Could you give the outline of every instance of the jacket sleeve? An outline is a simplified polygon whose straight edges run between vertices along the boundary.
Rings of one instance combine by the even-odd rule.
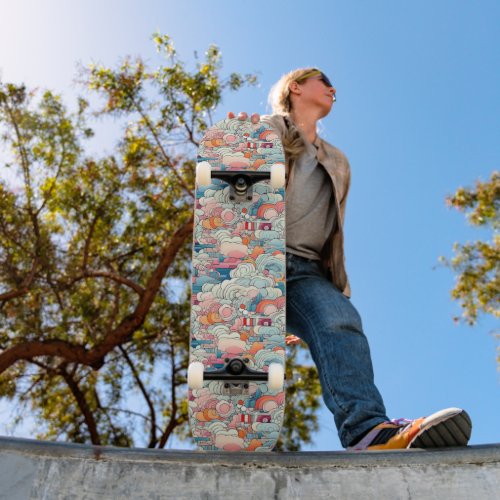
[[[339,203],[340,207],[340,217],[343,226],[344,224],[345,212],[347,199],[350,188],[351,178],[351,171],[349,162],[346,156],[343,154],[343,159],[345,166],[345,171],[344,190],[342,198]]]
[[[345,221],[344,223],[347,199],[350,188],[351,178],[351,171],[349,162],[346,156],[343,154],[343,160],[344,158],[346,168],[345,179],[345,188],[343,196],[339,203],[340,207],[340,217],[342,222],[342,226],[345,227]],[[349,279],[346,272],[346,278],[347,280],[345,289],[343,291],[344,295],[345,295],[350,299],[352,293],[350,285]],[[344,264],[344,270],[346,267],[346,257],[344,251],[344,256],[343,260]]]

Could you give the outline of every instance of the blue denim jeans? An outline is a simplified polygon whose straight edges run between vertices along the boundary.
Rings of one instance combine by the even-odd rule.
[[[382,398],[374,383],[373,371],[368,341],[363,332],[361,317],[351,302],[328,278],[320,262],[306,259],[287,252],[287,294],[286,307],[287,331],[299,337],[307,343],[318,371],[324,400],[326,405],[333,414],[342,446],[347,447],[356,443],[367,431],[380,423],[388,420]]]

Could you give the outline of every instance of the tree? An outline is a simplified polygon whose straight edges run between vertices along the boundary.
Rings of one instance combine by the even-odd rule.
[[[482,241],[468,242],[464,244],[455,243],[453,249],[456,255],[449,261],[444,256],[440,258],[443,263],[454,270],[457,274],[456,284],[451,293],[452,298],[459,301],[462,308],[462,320],[471,325],[475,324],[480,313],[490,314],[498,318],[500,313],[500,236],[498,232],[500,227],[500,173],[494,170],[489,181],[485,182],[477,181],[475,188],[459,188],[454,195],[446,197],[449,206],[466,213],[467,219],[472,226],[485,227],[492,230],[492,241]],[[455,318],[456,322],[461,319]]]
[[[81,71],[81,82],[105,103],[93,115],[118,119],[123,125],[123,135],[112,155],[94,159],[84,149],[94,132],[88,124],[93,113],[87,100],[80,96],[76,111],[70,112],[59,97],[48,90],[40,96],[21,85],[0,83],[0,127],[4,147],[2,171],[12,170],[17,181],[0,180],[0,394],[31,410],[41,427],[38,437],[124,446],[140,445],[163,448],[174,433],[181,439],[187,438],[186,370],[188,358],[191,246],[195,156],[199,138],[211,123],[213,110],[221,103],[224,92],[255,83],[255,76],[234,73],[222,79],[220,51],[212,45],[192,72],[179,59],[168,35],[155,34],[153,39],[165,62],[157,70],[149,70],[141,59],[126,58],[115,70],[95,65]],[[315,412],[318,406],[319,384],[308,379],[310,368],[296,362],[297,351],[287,367],[303,376],[288,387],[289,403],[303,424],[285,431],[281,449],[298,449],[317,427]],[[25,416],[20,410],[18,422]]]

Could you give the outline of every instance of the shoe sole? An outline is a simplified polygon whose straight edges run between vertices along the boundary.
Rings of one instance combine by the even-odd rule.
[[[408,446],[408,448],[438,448],[447,447],[466,446],[471,436],[472,424],[470,417],[465,410],[454,408],[450,408],[436,413],[426,418],[421,425],[421,430]]]

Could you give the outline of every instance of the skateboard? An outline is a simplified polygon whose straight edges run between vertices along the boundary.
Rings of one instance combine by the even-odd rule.
[[[190,424],[195,443],[200,450],[249,451],[270,451],[276,444],[282,425],[285,401],[284,385],[286,314],[285,175],[283,147],[277,133],[266,124],[226,118],[209,128],[200,142],[196,172],[196,183],[191,292],[191,330],[188,375],[188,400]]]

